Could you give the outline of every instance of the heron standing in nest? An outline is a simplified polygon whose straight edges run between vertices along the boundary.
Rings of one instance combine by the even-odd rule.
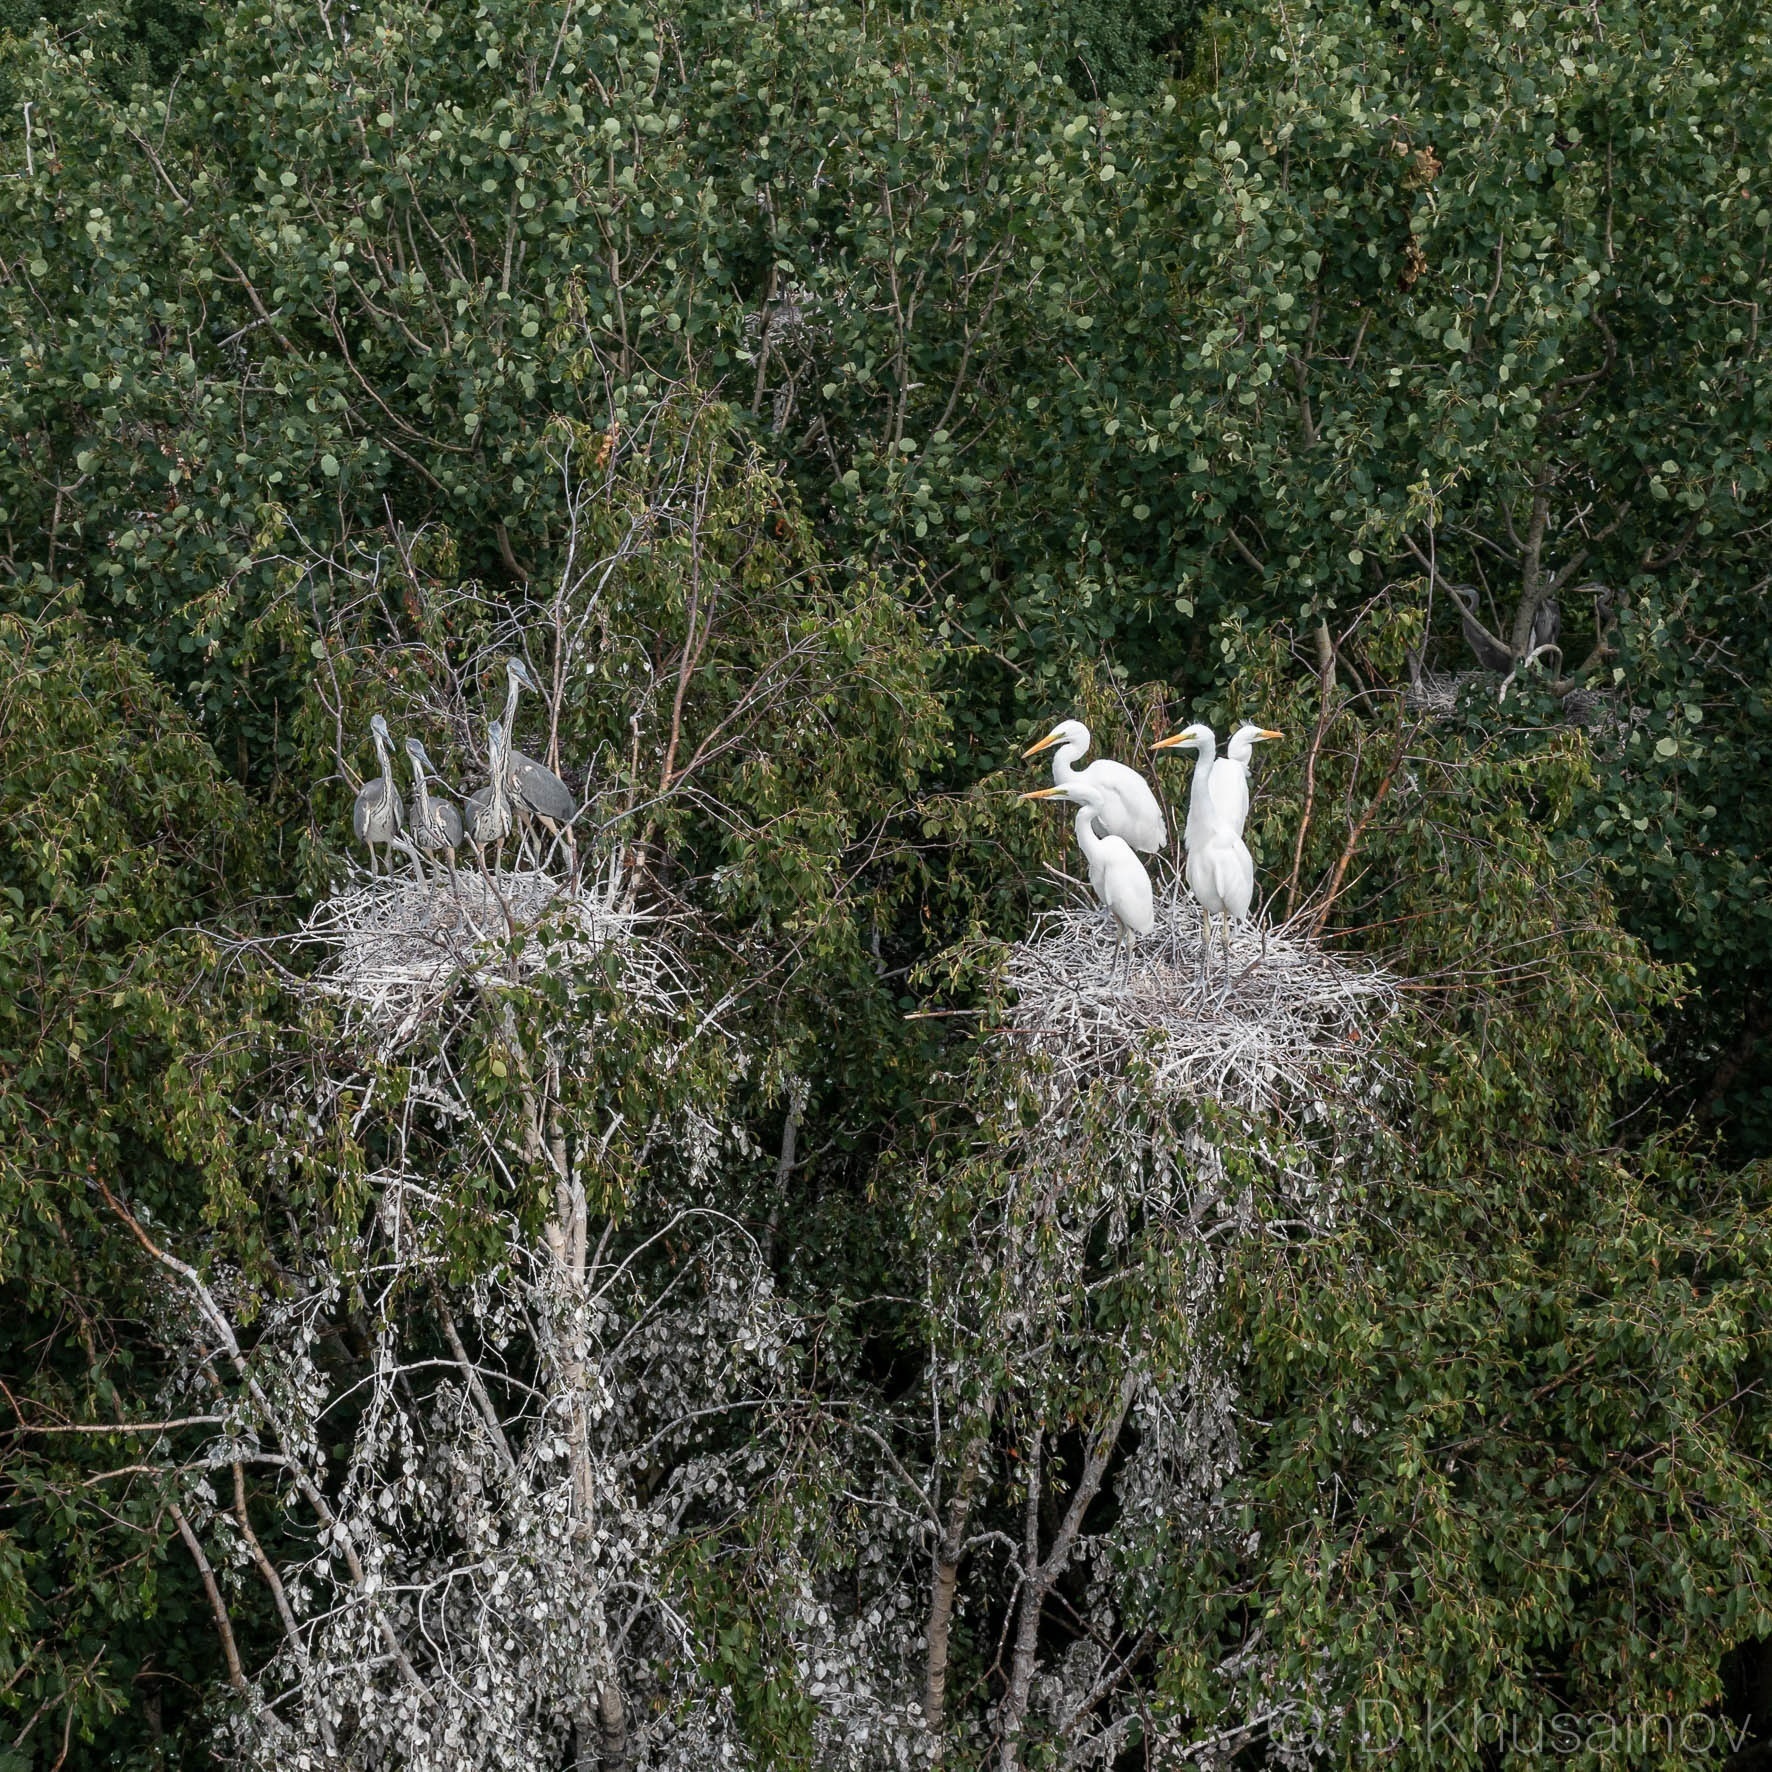
[[[560,776],[533,758],[509,748],[506,783],[522,841],[527,842],[531,821],[538,822],[559,842],[565,843],[573,876],[577,873],[576,847],[571,831],[579,809],[575,797]],[[539,686],[523,661],[513,655],[506,660],[507,696],[501,722],[509,746],[514,739],[516,711],[521,688],[540,694]],[[535,857],[540,860],[538,843]]]
[[[488,785],[468,795],[465,805],[465,833],[483,873],[485,869],[485,850],[491,847],[494,852],[494,870],[502,868],[502,845],[513,829],[513,812],[506,785],[508,765],[508,735],[502,722],[495,720],[488,725]]]
[[[1152,788],[1136,770],[1110,759],[1100,759],[1079,771],[1072,765],[1090,749],[1092,741],[1088,727],[1073,720],[1061,723],[1023,753],[1025,759],[1057,745],[1051,764],[1054,795],[1093,808],[1097,812],[1096,827],[1103,835],[1120,839],[1135,850],[1153,853],[1163,850],[1167,837],[1163,815]]]
[[[353,827],[356,837],[369,849],[371,877],[378,875],[378,850],[391,850],[400,837],[404,823],[403,807],[394,779],[389,730],[384,717],[378,713],[371,719],[370,728],[381,773],[364,784],[356,795],[353,814]],[[388,878],[394,877],[390,852],[385,858]]]
[[[1225,988],[1229,989],[1231,957],[1230,925],[1247,921],[1254,894],[1254,864],[1242,834],[1249,807],[1247,766],[1255,744],[1282,737],[1281,733],[1245,722],[1233,736],[1224,758],[1214,759],[1215,739],[1210,729],[1197,724],[1158,742],[1152,751],[1193,748],[1197,758],[1185,836],[1187,884],[1202,910],[1201,976],[1210,977],[1212,921],[1219,917],[1225,958]]]
[[[1072,783],[1024,793],[1022,800],[1064,799],[1080,805],[1073,829],[1088,865],[1090,883],[1100,904],[1112,915],[1121,928],[1116,953],[1116,967],[1123,961],[1129,979],[1135,937],[1151,932],[1155,925],[1153,892],[1148,873],[1129,843],[1117,835],[1100,831],[1100,809],[1076,791]]]
[[[409,810],[413,843],[418,850],[434,858],[440,854],[446,861],[452,885],[458,885],[456,855],[463,838],[462,819],[455,806],[445,799],[431,797],[428,780],[435,773],[422,742],[416,738],[407,738],[405,748],[413,767],[414,793]]]

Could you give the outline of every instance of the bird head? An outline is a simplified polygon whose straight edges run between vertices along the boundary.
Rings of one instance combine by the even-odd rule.
[[[539,693],[539,688],[534,678],[522,660],[514,656],[507,659],[507,675],[514,682],[534,692]]]
[[[1254,744],[1284,737],[1283,733],[1275,730],[1262,728],[1252,722],[1244,722],[1233,735],[1229,747],[1229,755],[1238,760],[1247,761]]]
[[[424,744],[417,737],[410,737],[405,740],[404,747],[410,759],[416,764],[428,771],[431,767]]]
[[[1152,747],[1153,752],[1181,748],[1191,748],[1198,753],[1215,742],[1211,728],[1203,724],[1196,723],[1175,734],[1156,742]]]
[[[372,717],[370,724],[372,735],[378,744],[386,744],[391,743],[389,729],[384,717],[378,713]]]
[[[1086,726],[1076,720],[1067,720],[1059,724],[1043,738],[1023,752],[1024,759],[1035,755],[1055,745],[1063,744],[1077,746],[1086,751],[1090,748],[1091,736]]]

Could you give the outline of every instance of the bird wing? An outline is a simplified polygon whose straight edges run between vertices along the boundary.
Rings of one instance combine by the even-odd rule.
[[[1106,890],[1104,896],[1109,908],[1121,924],[1135,933],[1147,935],[1154,926],[1154,907],[1152,887],[1147,871],[1129,845],[1120,841],[1106,857]]]
[[[1162,812],[1151,786],[1138,771],[1110,759],[1100,759],[1077,774],[1100,797],[1101,811],[1096,824],[1104,833],[1118,837],[1136,849],[1153,852],[1163,849],[1167,835]]]
[[[490,786],[473,791],[466,799],[467,829],[477,843],[495,842],[508,833],[508,818],[502,830],[493,816],[494,810]]]
[[[513,792],[529,812],[561,822],[568,822],[575,817],[578,809],[573,795],[562,779],[535,760],[519,752],[512,752],[509,761],[509,777]]]
[[[364,841],[384,841],[384,837],[372,836],[372,826],[385,825],[392,832],[399,832],[404,826],[404,813],[399,794],[391,791],[383,778],[377,777],[366,783],[358,792],[353,809],[353,830],[358,839]]]
[[[1188,885],[1196,898],[1208,912],[1227,912],[1239,920],[1247,916],[1252,899],[1254,874],[1252,856],[1241,838],[1221,833],[1200,848],[1189,852],[1186,869]]]

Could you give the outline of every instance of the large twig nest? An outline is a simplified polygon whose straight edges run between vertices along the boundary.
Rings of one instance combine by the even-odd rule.
[[[1012,951],[1005,976],[1017,999],[1009,1015],[1009,1034],[1078,1077],[1121,1069],[1137,1059],[1160,1094],[1197,1101],[1207,1098],[1241,1109],[1282,1108],[1315,1116],[1332,1096],[1369,1102],[1385,1082],[1376,1031],[1399,1007],[1397,981],[1372,962],[1330,954],[1295,924],[1241,929],[1233,933],[1229,968],[1215,931],[1210,975],[1201,968],[1201,911],[1173,879],[1157,894],[1155,930],[1139,940],[1129,971],[1117,956],[1118,925],[1095,908],[1048,912]]]
[[[664,991],[662,949],[639,938],[648,917],[624,901],[619,882],[605,879],[591,888],[539,869],[512,869],[486,873],[464,867],[455,877],[424,882],[410,874],[358,879],[317,905],[296,939],[323,951],[310,983],[319,993],[341,1000],[399,1038],[411,1032],[434,1005],[462,983],[492,988],[522,984],[545,972],[575,968],[616,947],[622,951],[624,982],[641,991]]]

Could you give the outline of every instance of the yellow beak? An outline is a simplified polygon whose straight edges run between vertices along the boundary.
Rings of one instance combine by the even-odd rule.
[[[1273,740],[1285,738],[1285,734],[1281,731],[1269,729],[1262,729],[1257,732],[1257,737],[1263,740]]]
[[[1154,752],[1177,747],[1193,741],[1197,735],[1196,729],[1191,727],[1157,742],[1151,747]]]
[[[1019,801],[1039,800],[1065,798],[1062,790],[1056,787],[1050,787],[1023,793],[1018,797]]]
[[[1057,732],[1052,732],[1022,753],[1024,759],[1033,756],[1055,744],[1061,742],[1062,735]]]

